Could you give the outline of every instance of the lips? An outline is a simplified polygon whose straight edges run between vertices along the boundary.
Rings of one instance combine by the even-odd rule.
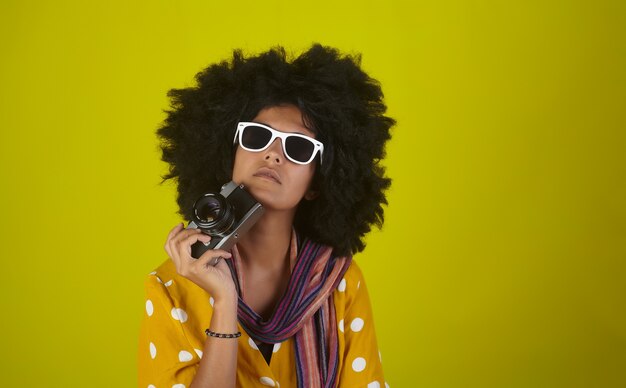
[[[258,177],[262,177],[270,179],[275,181],[276,183],[281,184],[281,182],[279,174],[274,170],[270,168],[264,167],[263,167],[258,170],[257,171],[253,176]]]

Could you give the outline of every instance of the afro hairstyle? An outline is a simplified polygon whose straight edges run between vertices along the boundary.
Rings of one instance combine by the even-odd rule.
[[[318,194],[314,200],[301,200],[295,215],[294,226],[299,233],[315,241],[331,246],[337,255],[353,254],[364,249],[364,237],[374,225],[381,228],[385,217],[382,206],[387,204],[385,193],[391,182],[379,161],[385,156],[385,144],[396,121],[385,115],[386,109],[380,84],[360,69],[361,55],[343,55],[335,48],[315,44],[299,56],[290,58],[282,47],[275,47],[258,55],[246,57],[241,50],[234,50],[231,60],[211,65],[196,75],[196,86],[169,90],[170,109],[166,110],[167,117],[157,131],[163,160],[170,165],[162,181],[172,179],[177,182],[179,213],[187,220],[191,219],[194,202],[207,191],[219,191],[222,185],[231,180],[234,157],[233,140],[238,121],[252,121],[259,111],[268,107],[289,104],[295,105],[301,110],[305,124],[324,145],[323,163],[317,166],[312,186]]]

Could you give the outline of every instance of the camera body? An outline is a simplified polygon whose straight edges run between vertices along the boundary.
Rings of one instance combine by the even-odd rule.
[[[223,185],[219,193],[209,192],[204,194],[194,203],[192,217],[187,228],[198,228],[204,233],[212,237],[208,246],[199,241],[191,245],[192,257],[199,258],[206,250],[216,249],[229,250],[239,240],[240,236],[249,230],[258,220],[264,212],[263,206],[259,203],[245,190],[243,186],[232,181]]]

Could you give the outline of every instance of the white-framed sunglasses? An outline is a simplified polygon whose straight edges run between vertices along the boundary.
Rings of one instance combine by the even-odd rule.
[[[263,124],[252,122],[239,122],[237,128],[233,142],[233,144],[238,143],[245,150],[253,152],[260,152],[266,149],[273,143],[276,138],[280,138],[283,152],[287,159],[297,164],[306,165],[313,161],[318,152],[320,156],[320,163],[321,165],[324,146],[322,143],[313,138],[302,134],[285,132],[281,132]]]

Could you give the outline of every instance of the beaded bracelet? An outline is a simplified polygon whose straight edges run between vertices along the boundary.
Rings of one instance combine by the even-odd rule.
[[[205,332],[207,336],[219,338],[237,338],[241,336],[241,332],[237,332],[233,334],[228,334],[218,333],[214,332],[209,329],[206,329]]]

